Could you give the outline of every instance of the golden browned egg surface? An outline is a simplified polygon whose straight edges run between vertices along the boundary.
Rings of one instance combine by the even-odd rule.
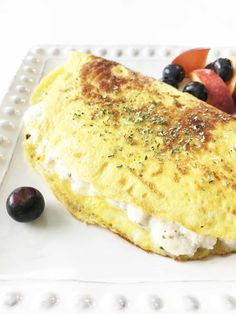
[[[171,256],[156,244],[145,229],[129,220],[124,212],[108,203],[106,199],[119,200],[142,209],[148,215],[175,222],[196,233],[229,240],[236,240],[236,120],[230,116],[188,94],[153,79],[132,71],[115,62],[83,53],[72,52],[67,64],[57,69],[41,81],[32,96],[32,104],[41,103],[43,108],[42,119],[27,121],[25,128],[25,138],[24,145],[27,158],[33,167],[45,177],[55,194],[74,216],[85,222],[104,226],[146,250]],[[73,176],[93,185],[96,190],[97,195],[83,195],[72,190],[69,180],[60,178],[56,172],[50,169],[52,163],[45,163],[48,152],[53,152]],[[200,258],[212,253],[226,253],[218,244],[212,252],[200,248],[193,258]],[[133,232],[139,232],[139,237],[134,239]],[[37,132],[37,138],[32,142],[32,136]],[[35,153],[41,144],[42,148],[39,153]],[[178,259],[188,259],[183,256]]]

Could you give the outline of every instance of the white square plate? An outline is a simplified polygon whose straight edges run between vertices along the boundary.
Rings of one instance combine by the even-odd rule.
[[[84,50],[116,60],[135,70],[157,78],[161,76],[162,69],[182,49],[175,47],[100,47],[86,47],[44,46],[31,49],[24,59],[0,107],[0,313],[25,313],[29,308],[32,313],[43,313],[50,308],[53,313],[76,313],[87,310],[93,313],[108,313],[121,310],[127,313],[147,313],[155,311],[162,313],[182,313],[196,309],[200,313],[222,313],[228,309],[236,309],[236,295],[232,291],[236,288],[235,255],[224,257],[212,257],[205,260],[181,263],[156,255],[146,253],[113,234],[98,227],[84,225],[72,217],[55,198],[40,176],[31,170],[24,160],[21,135],[22,117],[29,104],[29,98],[32,91],[41,78],[66,60],[69,50],[73,49]],[[6,214],[5,205],[8,194],[15,188],[24,185],[34,186],[42,192],[46,201],[46,210],[40,219],[30,224],[22,224],[14,221]],[[234,53],[233,49],[212,49],[213,58],[219,55],[226,56]]]

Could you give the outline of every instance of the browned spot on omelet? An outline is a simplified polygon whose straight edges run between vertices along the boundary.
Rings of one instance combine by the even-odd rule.
[[[233,172],[233,170],[229,165],[225,164],[224,164],[223,168],[225,168],[223,169],[227,171],[225,172]]]
[[[127,180],[125,179],[127,178],[123,178],[123,177],[119,179],[118,183],[122,185],[125,185]]]
[[[76,152],[75,154],[74,152],[74,157],[79,159],[80,158],[84,155],[80,152]]]
[[[233,190],[236,190],[236,185],[232,180],[226,179],[228,181],[225,181],[225,184]]]
[[[151,175],[153,177],[155,177],[163,173],[163,166],[161,165],[158,170],[154,171]]]
[[[202,142],[206,142],[210,140],[211,136],[210,131],[214,129],[216,125],[220,123],[224,124],[232,120],[233,118],[227,114],[218,110],[216,111],[214,107],[206,106],[204,103],[193,108],[189,108],[182,114],[181,119],[181,126],[190,130],[192,130],[192,134],[196,136],[202,137]]]
[[[168,120],[172,122],[164,130],[165,150],[184,150],[186,151],[190,149],[193,150],[197,149],[204,148],[209,141],[212,140],[212,132],[220,123],[225,124],[232,120],[233,118],[227,114],[213,108],[204,104],[200,104],[200,105],[182,110],[177,109],[179,106],[176,105],[176,110],[172,110],[168,115],[164,110],[164,116],[169,116],[167,120],[168,125]],[[198,141],[199,145],[191,145],[191,143],[195,142]],[[168,106],[166,106],[165,110],[168,110]]]
[[[94,95],[93,89],[93,85],[87,82],[84,82],[82,86],[82,94],[88,97],[93,97]]]
[[[231,184],[231,188],[235,190],[236,190],[236,184],[234,183],[235,184]]]
[[[130,186],[127,190],[128,194],[131,195],[132,195],[132,192],[134,187],[132,186]]]
[[[136,72],[133,72],[132,80],[128,81],[127,87],[128,89],[131,88],[138,90],[141,90],[153,81],[153,79],[152,78],[143,76]]]
[[[101,97],[101,92],[109,93],[113,93],[114,95],[119,94],[121,88],[134,89],[141,89],[153,79],[145,77],[135,72],[130,72],[131,77],[127,78],[121,75],[116,75],[112,73],[112,68],[117,67],[118,63],[100,58],[91,58],[88,63],[83,65],[80,71],[80,76],[82,87],[82,93],[85,97],[89,97],[93,96],[96,100],[99,94]],[[115,97],[117,102],[118,98],[119,97]],[[91,84],[87,82],[93,82]]]
[[[188,174],[189,170],[188,166],[182,163],[178,162],[176,163],[176,167],[181,174],[184,175]]]
[[[106,169],[109,164],[108,162],[104,162],[104,164],[103,162],[99,168],[99,172],[101,173]]]
[[[203,207],[199,208],[199,210],[202,214],[206,214],[207,213],[207,209]]]
[[[174,181],[178,183],[180,181],[180,177],[178,173],[174,173],[173,178]]]
[[[183,105],[177,101],[176,100],[175,104],[177,108],[183,108]]]
[[[202,185],[197,181],[195,180],[194,182],[197,189],[202,190],[200,191],[205,191],[206,190],[203,185]]]
[[[236,184],[234,178],[231,177],[233,176],[225,175],[223,172],[209,171],[207,167],[206,170],[205,174],[209,176],[207,177],[212,177],[213,180],[217,180],[220,181],[224,180],[224,181],[226,185],[231,187],[234,190],[236,190]],[[228,171],[228,173],[231,173],[231,171]]]
[[[120,90],[120,86],[126,83],[127,79],[113,75],[111,71],[112,67],[116,66],[118,64],[117,63],[113,61],[109,61],[101,58],[97,58],[92,60],[86,64],[84,64],[80,71],[80,75],[83,86],[87,82],[93,81],[93,84],[98,87],[100,91],[109,92],[119,91]],[[91,92],[87,89],[83,89],[84,94]],[[90,86],[91,89],[93,89],[93,86]]]
[[[149,189],[156,193],[156,194],[159,195],[157,196],[162,198],[166,196],[158,189],[154,183],[146,181],[141,179],[141,181],[149,187]]]

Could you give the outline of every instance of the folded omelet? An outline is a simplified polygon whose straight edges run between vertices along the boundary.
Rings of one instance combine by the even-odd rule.
[[[98,225],[111,230],[144,250],[181,260],[200,259],[211,254],[224,254],[236,251],[236,119],[186,93],[181,92],[170,86],[130,70],[118,63],[84,53],[72,52],[66,65],[57,69],[42,80],[32,95],[32,105],[25,115],[24,140],[25,153],[29,162],[46,180],[57,197],[74,216],[83,222]]]

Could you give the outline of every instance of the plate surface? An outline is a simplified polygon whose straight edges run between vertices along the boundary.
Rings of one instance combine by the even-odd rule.
[[[57,47],[45,46],[34,48],[27,54],[14,78],[11,86],[0,107],[0,272],[0,308],[4,309],[3,313],[22,313],[32,305],[38,304],[40,313],[49,308],[57,313],[73,313],[83,309],[88,309],[92,312],[100,311],[104,312],[124,310],[128,313],[150,313],[157,309],[160,313],[182,312],[196,310],[200,313],[210,313],[210,309],[216,313],[236,308],[232,293],[235,286],[236,275],[235,271],[236,255],[224,257],[212,257],[205,260],[181,263],[157,255],[146,253],[106,230],[92,226],[87,226],[74,219],[55,198],[45,183],[26,163],[23,156],[21,132],[23,112],[28,108],[30,94],[41,78],[66,60],[69,50],[73,49],[84,50],[116,60],[135,70],[157,78],[161,76],[161,70],[176,55],[180,52],[182,48],[144,47]],[[14,188],[24,185],[31,185],[41,190],[46,200],[46,210],[40,219],[30,224],[21,224],[10,219],[5,210],[5,202],[8,195]],[[213,56],[233,54],[234,49],[223,49],[217,48],[212,51]],[[211,287],[212,291],[211,298],[206,291]]]

